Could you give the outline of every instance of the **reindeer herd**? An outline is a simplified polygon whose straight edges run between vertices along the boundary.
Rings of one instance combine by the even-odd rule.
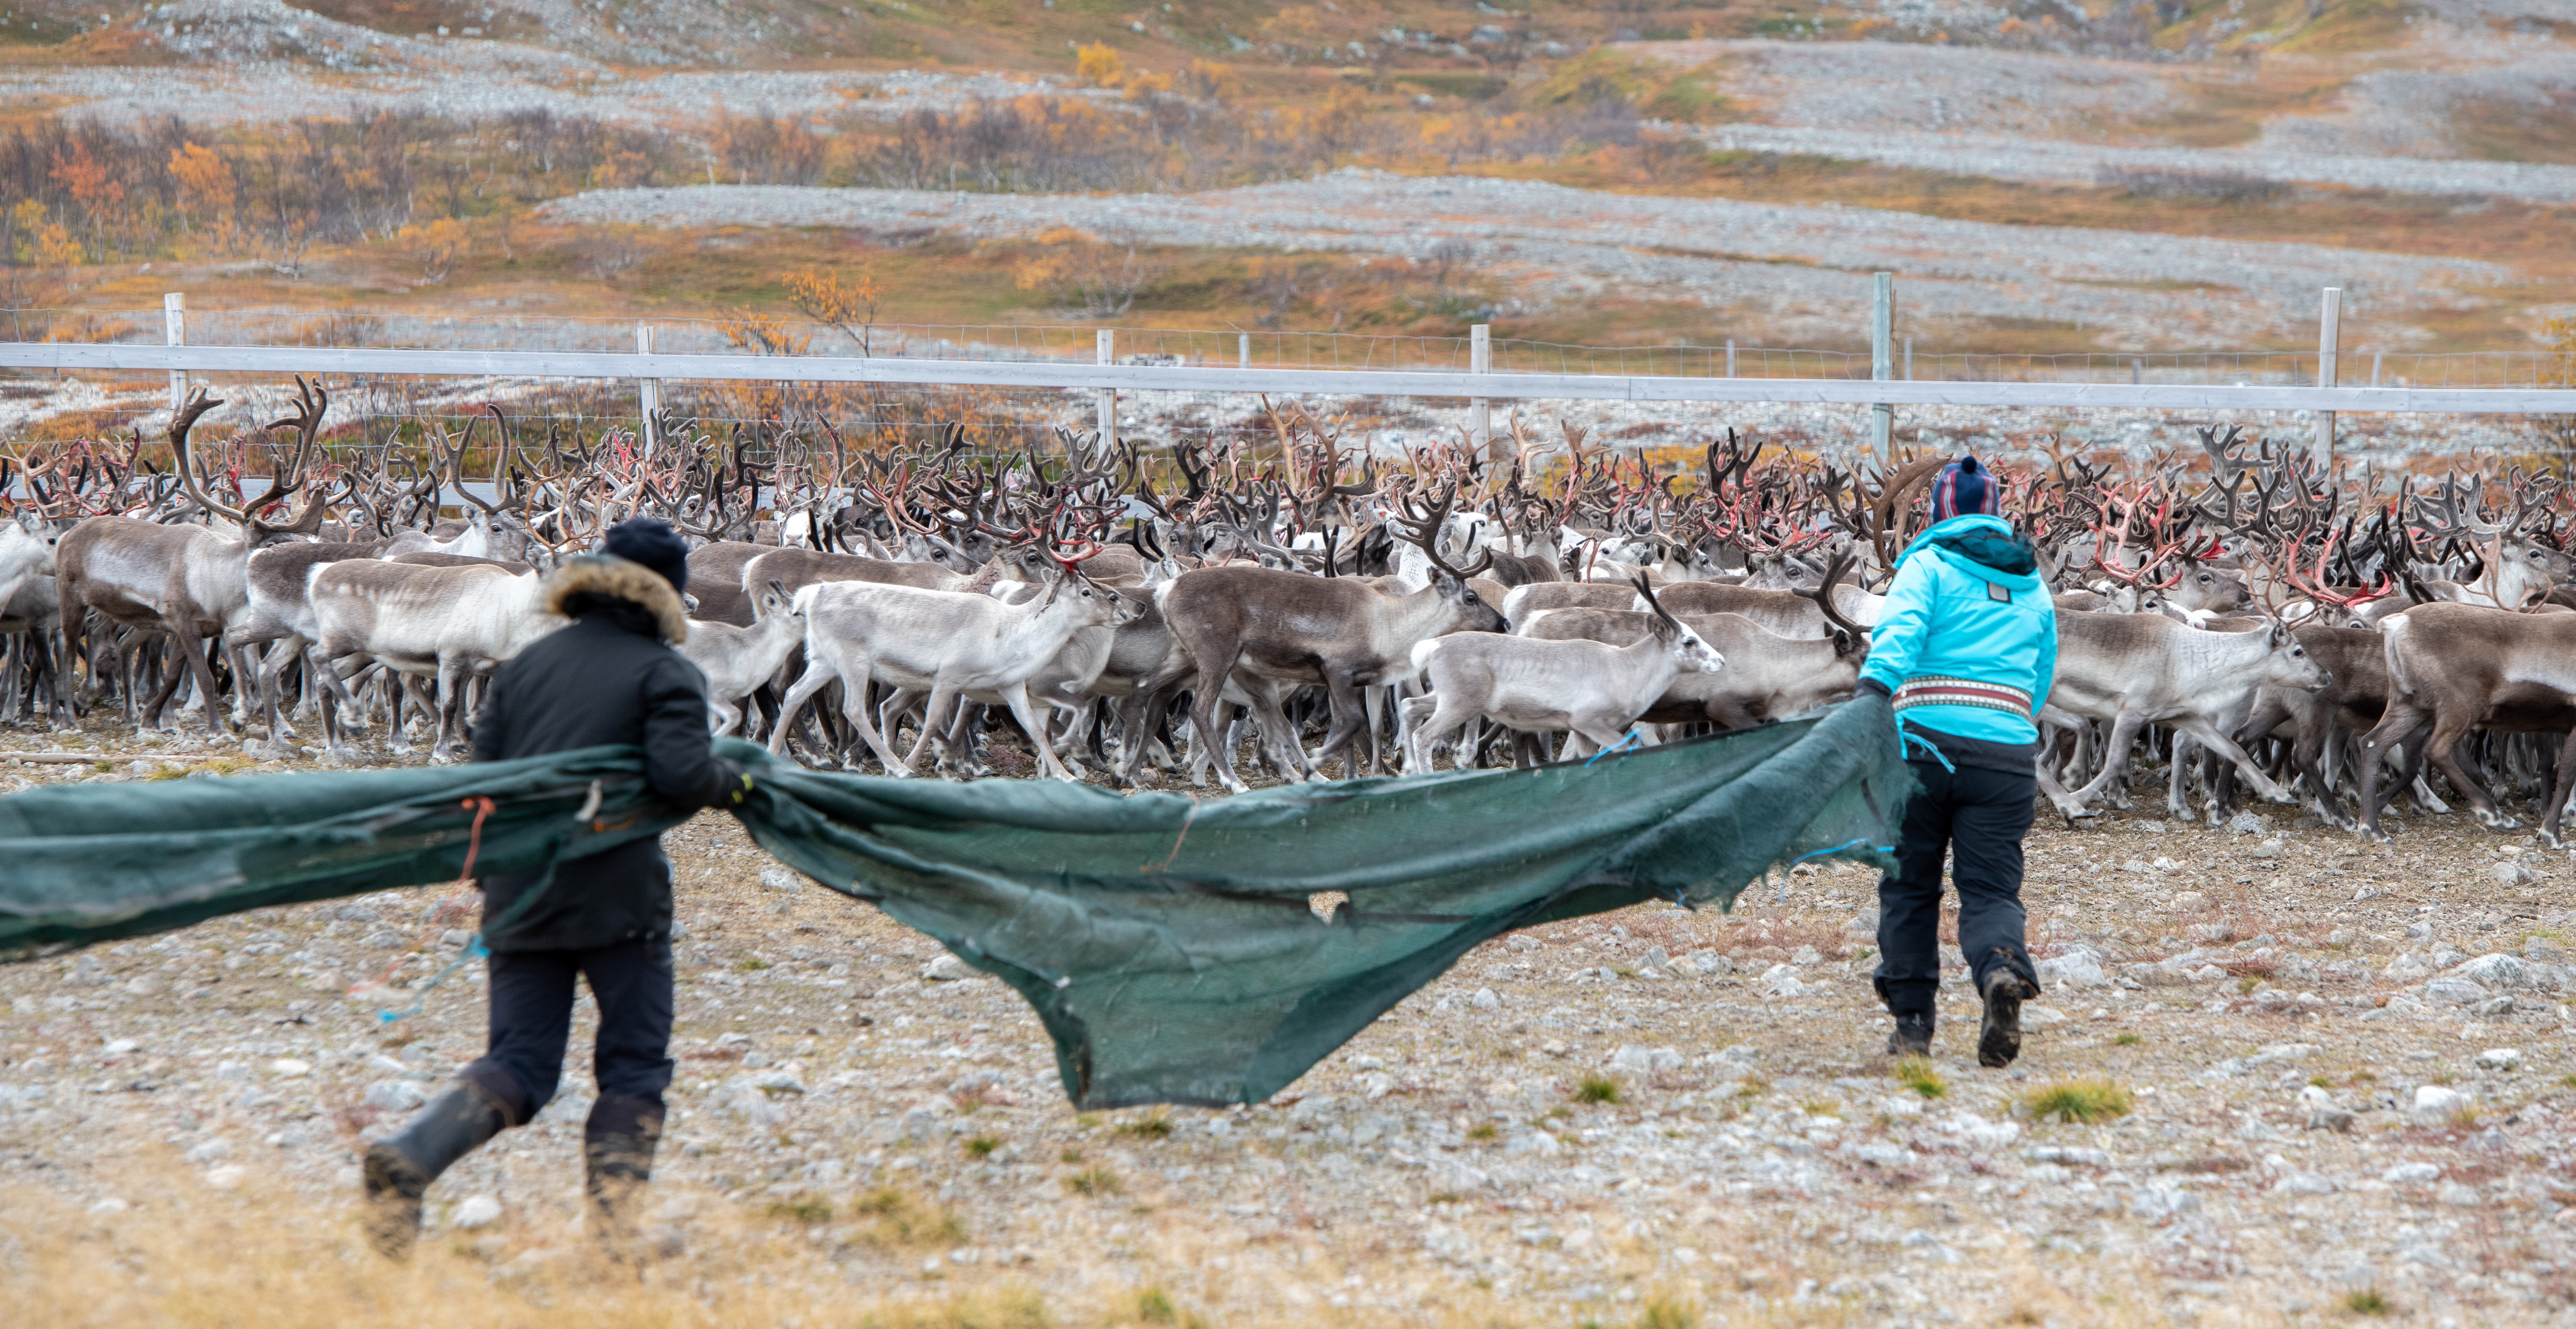
[[[621,431],[534,443],[494,408],[484,481],[466,480],[477,420],[366,445],[324,441],[328,392],[299,380],[291,413],[242,439],[191,447],[211,399],[201,390],[174,413],[163,450],[94,440],[7,451],[0,474],[0,721],[33,725],[186,726],[281,757],[312,731],[328,763],[370,760],[359,743],[451,761],[464,746],[482,678],[557,626],[539,587],[546,570],[628,516],[662,516],[691,536],[688,654],[709,677],[710,724],[817,766],[982,776],[1022,748],[1039,775],[1120,782],[1289,780],[1557,760],[1799,715],[1852,693],[1896,556],[1923,524],[1921,495],[1940,455],[1853,472],[1726,437],[1673,464],[1595,445],[1572,423],[1544,445],[1512,421],[1509,445],[1432,447],[1386,465],[1344,447],[1340,421],[1265,400],[1258,430],[1198,436],[1157,452],[1062,433],[1048,452],[978,453],[955,426],[926,448],[852,449],[835,432],[739,431],[726,447],[668,421],[658,450]],[[2576,758],[2576,626],[2565,491],[2545,473],[2354,480],[2217,428],[2131,477],[2072,453],[2005,476],[2008,506],[2057,592],[2061,652],[2043,720],[2042,793],[2070,821],[2129,804],[2127,774],[2142,741],[2165,758],[2168,816],[2222,823],[2243,785],[2376,839],[2394,793],[2441,814],[2434,772],[2486,827],[2515,826],[2497,792],[2537,798],[2542,834],[2554,843]]]

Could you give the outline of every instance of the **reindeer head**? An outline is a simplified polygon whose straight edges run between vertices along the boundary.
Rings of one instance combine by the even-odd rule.
[[[2265,665],[2264,681],[2275,686],[2314,693],[2322,691],[2333,683],[2333,675],[2308,653],[2290,626],[2276,619],[2266,629],[2271,650]]]
[[[1654,638],[1674,661],[1679,672],[1715,674],[1725,667],[1724,657],[1695,632],[1666,611],[1654,594],[1649,579],[1640,574],[1632,580],[1635,588],[1655,617],[1649,628]]]

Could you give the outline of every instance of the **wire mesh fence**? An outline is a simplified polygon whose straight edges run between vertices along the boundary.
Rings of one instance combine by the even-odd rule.
[[[190,309],[184,316],[190,345],[633,353],[639,326],[650,325],[651,349],[664,354],[863,355],[898,359],[1091,362],[1098,358],[1101,327],[1084,325],[875,323],[842,328],[806,323],[717,318],[608,319],[545,315],[402,313],[282,309]],[[2044,353],[1954,352],[1906,341],[1891,358],[1891,376],[1902,380],[2211,386],[2311,386],[2320,378],[2317,353],[2246,350]],[[1466,372],[1472,368],[1472,338],[1264,330],[1118,327],[1110,330],[1111,359],[1120,364],[1307,369]],[[1867,350],[1774,347],[1746,339],[1603,347],[1498,337],[1490,342],[1491,372],[1701,378],[1861,380],[1873,377],[1873,358]],[[2342,353],[2336,378],[2342,386],[2547,388],[2576,385],[2576,355],[2550,350],[2386,353],[2367,349]],[[166,336],[163,310],[14,308],[5,311],[11,341],[162,344]]]

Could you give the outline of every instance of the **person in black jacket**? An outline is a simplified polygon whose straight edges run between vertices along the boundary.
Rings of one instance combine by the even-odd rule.
[[[424,1191],[447,1167],[506,1128],[527,1123],[555,1094],[567,1045],[577,975],[588,979],[600,1016],[594,1059],[598,1093],[585,1128],[586,1186],[600,1235],[615,1248],[632,1232],[635,1193],[650,1175],[674,1064],[666,1053],[674,1015],[671,868],[656,836],[561,864],[550,872],[482,877],[483,941],[490,951],[488,1051],[398,1134],[366,1149],[363,1171],[370,1239],[380,1252],[399,1258],[416,1242]],[[686,545],[667,523],[640,517],[611,529],[601,554],[568,559],[546,581],[547,607],[573,621],[500,666],[473,729],[475,761],[508,760],[616,743],[642,748],[648,782],[657,796],[686,808],[740,800],[749,780],[712,753],[704,676],[672,647],[685,639]]]

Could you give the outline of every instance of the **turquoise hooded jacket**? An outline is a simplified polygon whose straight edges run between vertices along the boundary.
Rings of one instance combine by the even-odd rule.
[[[2033,718],[2044,704],[2054,675],[2058,644],[2054,602],[2036,570],[2029,546],[1998,516],[1970,513],[1928,527],[1902,554],[1877,622],[1861,678],[1881,684],[1894,695],[1900,722],[1925,730],[1993,743],[2028,744],[2038,739]]]

